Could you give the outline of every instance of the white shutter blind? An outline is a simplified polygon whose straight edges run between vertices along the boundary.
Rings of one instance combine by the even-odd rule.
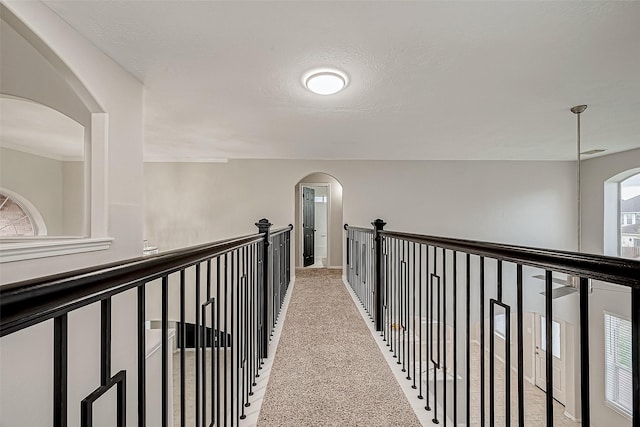
[[[609,313],[604,313],[605,339],[605,392],[607,401],[622,411],[630,415],[632,414],[632,355],[631,322],[622,318],[616,316]]]

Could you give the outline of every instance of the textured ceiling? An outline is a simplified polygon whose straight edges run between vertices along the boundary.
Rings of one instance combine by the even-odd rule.
[[[481,2],[343,2],[79,1],[45,1],[48,6],[145,84],[145,158],[452,159],[575,159],[576,121],[569,108],[577,104],[590,104],[582,119],[583,150],[606,148],[605,154],[640,147],[640,2]],[[311,68],[333,66],[347,72],[350,82],[345,91],[333,96],[317,96],[302,86],[301,76]]]

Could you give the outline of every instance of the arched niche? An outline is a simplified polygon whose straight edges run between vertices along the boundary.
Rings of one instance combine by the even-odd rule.
[[[296,267],[302,267],[303,263],[303,226],[303,203],[302,192],[305,187],[317,189],[324,191],[318,197],[326,196],[326,201],[317,201],[316,206],[326,205],[326,262],[319,261],[313,263],[316,267],[337,268],[342,268],[342,254],[343,246],[342,242],[343,228],[343,201],[342,197],[343,189],[342,184],[332,175],[322,172],[316,172],[307,175],[298,182],[295,187],[295,228],[296,248],[295,261]]]
[[[60,204],[72,204],[75,209],[68,209],[58,227],[50,227],[50,236],[45,242],[51,242],[50,249],[34,251],[16,252],[15,242],[4,241],[0,247],[3,262],[108,248],[111,239],[107,239],[107,140],[108,116],[77,76],[55,52],[5,5],[0,3],[0,95],[6,105],[32,106],[33,111],[49,109],[79,124],[83,129],[79,142],[82,156],[71,158],[63,149],[56,154],[53,143],[44,151],[22,146],[16,135],[24,136],[27,132],[21,132],[14,126],[3,126],[4,130],[11,129],[12,135],[0,135],[0,160],[15,165],[19,162],[25,163],[22,169],[34,171],[34,175],[43,170],[40,166],[46,162],[48,170],[55,171],[57,167],[52,163],[61,162],[57,185],[65,190],[65,200],[54,202]],[[34,177],[34,189],[46,195],[46,188],[38,188],[36,184],[45,187],[52,181],[46,176]],[[51,236],[64,238],[69,244],[63,252],[58,251]],[[3,185],[8,187],[12,181],[24,185],[26,181],[21,177],[10,179],[3,178]],[[22,107],[19,114],[12,116],[24,118],[24,112],[30,110]],[[36,206],[40,211],[47,212],[47,206]],[[39,204],[45,203],[46,197],[41,197]],[[24,195],[24,188],[15,190]],[[51,135],[60,133],[52,128]],[[41,248],[47,245],[35,242]]]

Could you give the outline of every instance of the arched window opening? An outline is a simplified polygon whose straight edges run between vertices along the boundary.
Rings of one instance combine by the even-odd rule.
[[[619,213],[620,217],[619,224],[619,230],[620,256],[626,258],[640,258],[640,172],[620,182],[620,193]]]

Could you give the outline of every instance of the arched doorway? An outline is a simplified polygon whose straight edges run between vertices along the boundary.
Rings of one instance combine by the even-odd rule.
[[[343,221],[342,184],[334,177],[325,173],[318,172],[307,175],[295,185],[295,214],[296,254],[295,261],[296,267],[337,268],[342,268],[342,225]]]

